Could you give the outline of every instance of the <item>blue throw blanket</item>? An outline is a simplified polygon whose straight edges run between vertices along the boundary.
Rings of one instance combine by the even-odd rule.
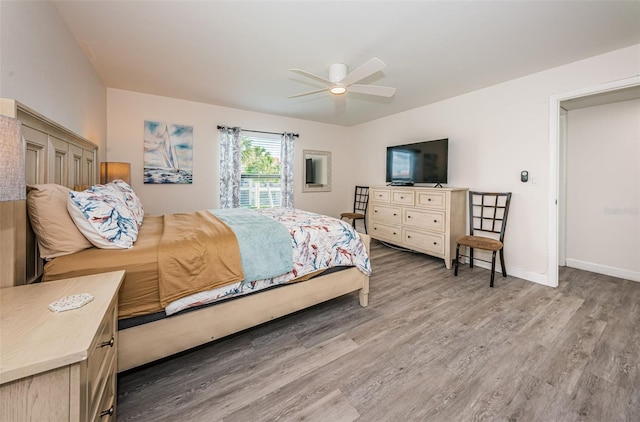
[[[248,209],[235,208],[208,210],[229,226],[235,234],[238,240],[245,281],[261,280],[277,276],[291,271],[293,267],[292,238],[288,230],[285,226],[269,217],[257,213]]]

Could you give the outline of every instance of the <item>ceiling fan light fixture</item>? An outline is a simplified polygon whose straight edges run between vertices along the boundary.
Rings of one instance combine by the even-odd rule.
[[[334,86],[329,90],[331,94],[337,95],[341,95],[347,92],[347,88],[343,86]]]

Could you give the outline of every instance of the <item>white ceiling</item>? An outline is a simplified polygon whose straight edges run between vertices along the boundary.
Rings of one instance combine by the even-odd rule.
[[[376,119],[526,75],[617,49],[640,43],[640,1],[515,1],[511,2],[355,1],[55,1],[57,9],[107,87],[134,91],[278,115],[349,126]],[[316,82],[290,72],[288,68],[300,68],[323,77],[328,77],[328,66],[333,63],[346,63],[351,71],[372,57],[381,58],[388,66],[363,82],[396,87],[396,96],[387,99],[351,93],[337,98],[323,93],[292,99],[287,96],[323,87]]]

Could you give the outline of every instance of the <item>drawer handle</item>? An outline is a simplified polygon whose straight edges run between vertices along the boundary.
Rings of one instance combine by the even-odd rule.
[[[377,213],[378,211],[379,210],[374,210],[374,213]]]
[[[408,215],[407,218],[410,219],[411,217],[411,215]]]
[[[411,238],[411,236],[409,235],[407,235],[407,238]]]
[[[438,221],[434,219],[433,222],[435,223],[439,222]]]
[[[434,245],[437,245],[437,242],[433,242]]]
[[[99,344],[99,347],[113,347],[115,342],[115,341],[114,337],[111,337],[111,338],[109,341],[103,342]]]
[[[108,409],[100,412],[100,417],[108,416],[112,416],[115,410],[113,405]]]
[[[427,199],[429,203],[432,199],[430,198],[429,198]]]
[[[393,216],[397,216],[397,213],[394,213]]]

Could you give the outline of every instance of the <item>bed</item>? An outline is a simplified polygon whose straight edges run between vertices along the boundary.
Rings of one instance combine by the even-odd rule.
[[[264,289],[248,294],[223,296],[221,301],[206,305],[196,302],[199,306],[177,311],[173,315],[142,324],[129,326],[119,331],[118,372],[122,372],[189,349],[337,297],[358,291],[360,306],[367,307],[369,284],[368,271],[354,266],[346,266],[336,259],[340,271],[326,271],[325,266],[319,266],[316,271],[302,274],[291,271],[290,277],[267,277]],[[142,260],[139,256],[130,259],[125,257],[127,252],[150,248],[157,236],[160,216],[145,216],[140,229],[139,237],[130,249],[110,250],[97,248],[92,245],[51,258],[42,266],[42,259],[33,250],[35,244],[44,240],[34,236],[39,224],[55,226],[62,231],[66,230],[59,224],[50,224],[60,220],[60,207],[49,207],[45,217],[41,216],[41,221],[34,217],[32,206],[19,201],[12,206],[12,212],[9,216],[3,211],[3,230],[10,227],[18,257],[14,258],[15,274],[34,273],[27,282],[42,278],[45,282],[76,275],[88,274],[92,271],[102,272],[122,268],[128,259],[135,265],[150,269],[155,264]],[[139,304],[129,296],[120,301],[124,307],[120,308],[122,320],[143,315],[163,312],[167,301],[149,298],[158,293],[148,293]],[[366,254],[369,244],[368,236],[351,232],[354,241]],[[58,125],[32,112],[28,115],[39,119],[56,130],[56,139],[64,138]],[[130,286],[126,275],[120,297],[136,289],[133,282]],[[247,280],[243,278],[232,282],[252,286],[254,280]],[[59,193],[68,195],[69,188],[55,185]],[[12,285],[24,283],[24,277],[14,276]],[[101,255],[107,254],[106,265],[97,265]],[[78,248],[73,243],[82,239],[75,239],[70,243],[65,243],[63,247]],[[37,180],[37,185],[46,185],[49,180]],[[215,215],[215,209],[198,212]],[[343,228],[351,228],[348,224],[341,222]],[[288,210],[295,213],[305,213],[300,210]],[[298,243],[292,236],[291,245]],[[28,270],[17,268],[23,264]],[[309,249],[309,243],[301,247]],[[142,253],[154,255],[147,250]],[[317,216],[322,220],[329,217]],[[130,267],[129,272],[136,272]]]

